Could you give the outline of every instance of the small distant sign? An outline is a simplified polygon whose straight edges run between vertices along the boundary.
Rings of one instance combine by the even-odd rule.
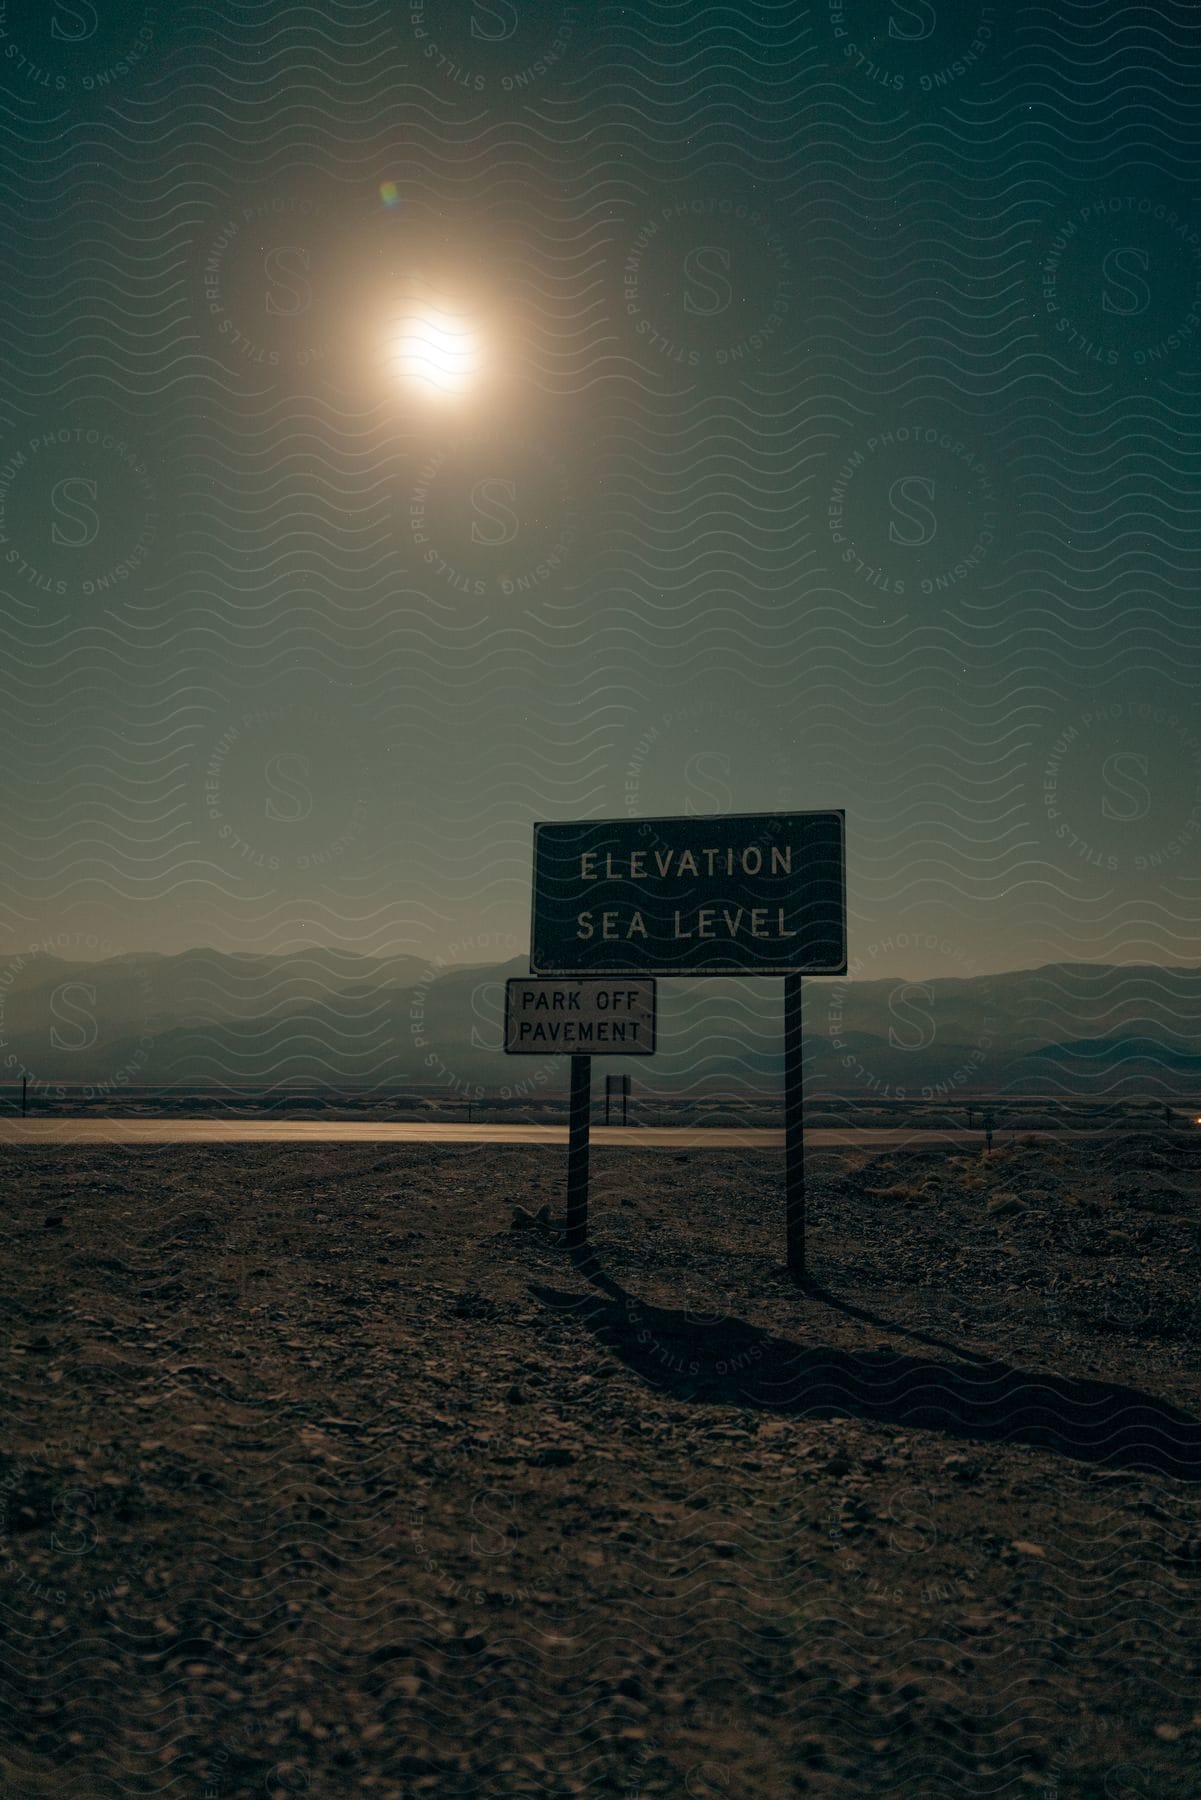
[[[505,1051],[511,1054],[592,1056],[597,1055],[653,1055],[655,1050],[656,999],[655,981],[643,979],[597,980],[557,980],[532,978],[513,978],[506,982]]]
[[[846,973],[845,817],[841,809],[819,812],[539,823],[534,826],[532,969],[540,974],[707,976]]]

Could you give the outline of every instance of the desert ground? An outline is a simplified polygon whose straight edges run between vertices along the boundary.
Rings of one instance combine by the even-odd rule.
[[[563,1152],[484,1145],[13,1147],[1,1149],[5,1430],[0,1472],[0,1670],[7,1723],[0,1788],[12,1800],[46,1796],[559,1796],[1066,1796],[1128,1800],[1201,1795],[1201,1133],[1165,1128],[1110,1132],[1094,1146],[1008,1140],[998,1150],[813,1153],[809,1163],[809,1283],[800,1289],[783,1270],[781,1157],[777,1151],[594,1151],[591,1251],[570,1255],[558,1240]]]

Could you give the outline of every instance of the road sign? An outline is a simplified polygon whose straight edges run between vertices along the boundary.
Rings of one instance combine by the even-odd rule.
[[[656,987],[653,979],[610,979],[560,980],[517,977],[505,982],[505,1051],[512,1054],[568,1054],[571,1060],[566,1231],[566,1245],[577,1249],[587,1242],[588,1188],[592,1055],[652,1055],[655,1049]]]
[[[631,1086],[631,1077],[627,1074],[617,1075],[605,1074],[605,1124],[609,1125],[611,1101],[614,1096],[620,1097],[623,1127],[627,1122],[627,1109]]]
[[[541,823],[534,826],[532,972],[545,975],[658,975],[691,976],[846,974],[845,814],[840,810],[791,814],[701,815],[669,818]]]
[[[845,812],[832,811],[541,823],[534,826],[532,975],[598,977],[784,975],[785,1256],[797,1279],[805,1275],[802,976],[846,974]],[[587,1242],[588,1124],[590,1116],[590,1057],[585,1054],[572,1056],[566,1243],[578,1247]],[[531,1041],[530,1048],[545,1054],[550,1045]]]
[[[656,993],[654,980],[551,980],[526,977],[506,981],[505,1051],[512,1054],[623,1055],[654,1055],[655,1048]]]

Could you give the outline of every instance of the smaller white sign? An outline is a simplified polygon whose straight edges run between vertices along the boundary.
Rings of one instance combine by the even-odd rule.
[[[505,1050],[509,1054],[622,1055],[651,1055],[655,1052],[656,981],[644,978],[588,979],[542,979],[531,977],[506,981]]]

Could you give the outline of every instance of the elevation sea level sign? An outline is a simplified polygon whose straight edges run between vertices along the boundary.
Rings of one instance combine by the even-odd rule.
[[[845,813],[834,810],[787,814],[715,815],[535,824],[531,971],[544,975],[720,976],[839,975],[847,972],[845,853]]]

